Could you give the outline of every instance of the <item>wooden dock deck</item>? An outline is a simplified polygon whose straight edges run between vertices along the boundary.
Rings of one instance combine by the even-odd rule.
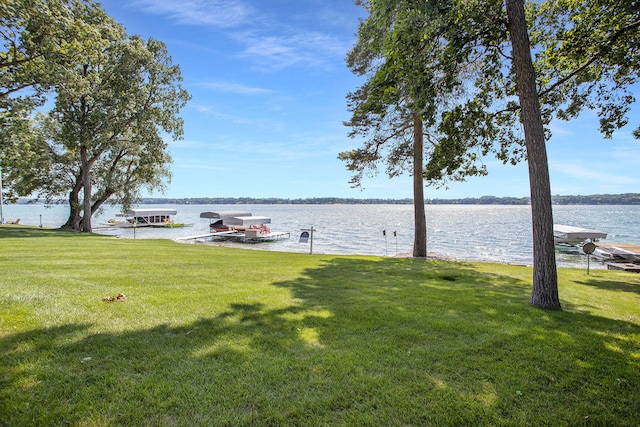
[[[212,240],[229,240],[247,243],[255,243],[281,240],[290,238],[290,232],[272,232],[264,234],[258,234],[254,236],[248,236],[244,233],[233,230],[228,231],[224,231],[177,238],[178,241],[194,241],[211,239]]]
[[[175,240],[182,241],[187,241],[191,240],[196,241],[202,239],[212,238],[217,236],[228,235],[236,233],[236,231],[230,230],[232,231],[228,231],[209,233],[201,234],[197,235],[181,237],[175,239]]]
[[[636,244],[620,243],[609,243],[599,242],[594,244],[606,258],[604,260],[609,270],[618,270],[636,272],[640,272],[640,245]]]
[[[640,264],[632,263],[616,263],[610,262],[605,265],[607,265],[607,269],[612,270],[619,270],[633,272],[640,273]]]
[[[632,253],[640,254],[640,244],[618,243],[595,242],[596,247],[609,248],[619,248]]]

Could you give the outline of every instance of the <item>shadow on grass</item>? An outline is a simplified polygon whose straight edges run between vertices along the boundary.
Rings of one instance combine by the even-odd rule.
[[[91,233],[85,233],[69,230],[46,228],[42,228],[35,226],[11,225],[0,225],[0,238],[35,238],[58,237],[72,237],[77,238],[83,236],[96,236]]]
[[[6,425],[389,425],[635,425],[640,412],[639,325],[582,314],[544,311],[528,306],[529,285],[507,276],[477,272],[471,265],[404,259],[368,259],[329,257],[321,266],[305,270],[297,279],[273,283],[293,296],[293,305],[275,309],[260,302],[231,304],[224,313],[181,325],[160,324],[152,328],[119,332],[95,331],[91,325],[64,325],[49,329],[36,329],[0,338],[0,421]]]
[[[609,290],[614,291],[633,293],[639,295],[640,295],[640,285],[636,283],[625,282],[612,280],[605,280],[601,278],[595,280],[585,280],[577,282],[576,283],[596,288]],[[627,273],[630,274],[638,274],[636,273]]]

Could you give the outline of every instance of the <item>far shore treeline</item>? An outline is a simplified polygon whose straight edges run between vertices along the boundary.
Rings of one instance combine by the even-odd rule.
[[[142,198],[138,204],[211,204],[215,205],[238,204],[308,205],[315,204],[412,204],[413,200],[409,198],[401,199],[390,199],[370,198],[366,199],[327,197],[290,199],[286,198],[261,198],[241,197],[237,198],[223,197],[208,197],[204,198]],[[552,196],[552,202],[556,205],[640,205],[640,193],[625,193],[623,194],[580,195]],[[530,205],[530,197],[515,198],[517,197],[510,197],[482,196],[478,198],[446,199],[426,199],[425,204],[503,205]],[[22,204],[33,203],[46,203],[42,200],[22,199],[18,203]],[[66,204],[63,200],[48,204]]]

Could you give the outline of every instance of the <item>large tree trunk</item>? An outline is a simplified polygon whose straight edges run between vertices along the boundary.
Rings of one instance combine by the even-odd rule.
[[[413,174],[414,196],[414,218],[415,232],[413,250],[413,257],[427,257],[427,237],[424,196],[423,165],[423,126],[421,117],[417,114],[414,114],[414,131]]]
[[[507,0],[506,5],[518,93],[521,109],[521,119],[523,123],[529,170],[533,232],[533,245],[534,265],[531,304],[546,309],[561,309],[558,295],[557,274],[553,233],[553,219],[550,184],[544,133],[539,101],[537,94],[534,70],[531,58],[530,42],[528,37],[523,0]]]
[[[80,205],[77,203],[70,203],[70,211],[69,216],[65,224],[60,227],[63,229],[80,230],[80,226],[81,224],[82,218],[80,214],[81,210],[79,209]]]
[[[76,177],[76,182],[72,190],[69,192],[68,199],[70,210],[69,216],[66,222],[61,228],[66,229],[70,229],[79,231],[81,228],[81,223],[82,219],[81,215],[81,206],[79,202],[79,192],[81,188],[81,182],[80,177]]]

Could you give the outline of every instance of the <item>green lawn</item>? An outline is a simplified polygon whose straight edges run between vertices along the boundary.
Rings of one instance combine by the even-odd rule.
[[[0,228],[0,426],[93,425],[183,426],[252,425],[293,426],[459,426],[464,425],[547,426],[637,426],[640,421],[640,274],[597,270],[560,269],[558,283],[564,311],[548,312],[529,306],[532,269],[518,266],[376,257],[294,254],[181,244],[166,240],[131,240],[9,225]],[[125,302],[105,302],[101,298],[126,293]]]

